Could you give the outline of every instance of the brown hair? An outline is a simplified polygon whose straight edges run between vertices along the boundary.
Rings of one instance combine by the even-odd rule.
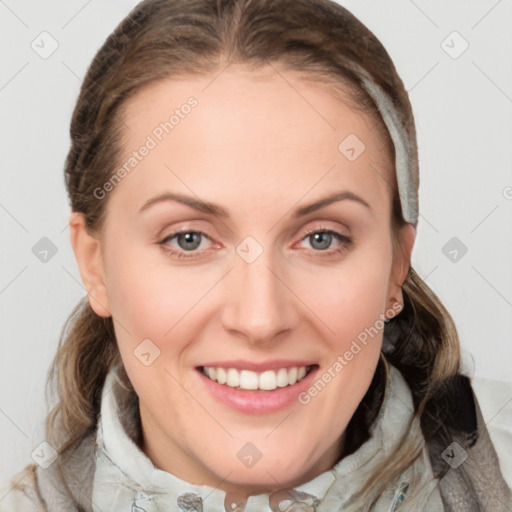
[[[342,6],[328,0],[146,0],[137,5],[107,39],[92,61],[82,85],[70,126],[71,144],[65,167],[66,185],[72,210],[85,213],[87,228],[91,234],[101,233],[108,199],[98,200],[93,193],[114,174],[121,160],[122,140],[122,107],[126,100],[146,85],[165,78],[218,72],[229,63],[239,63],[254,69],[270,64],[331,85],[345,95],[350,105],[371,117],[393,157],[394,148],[376,105],[364,90],[358,75],[351,67],[352,61],[364,68],[372,78],[389,96],[411,141],[413,156],[417,158],[416,135],[413,113],[407,93],[390,57],[375,35]],[[100,410],[101,391],[107,372],[112,365],[119,365],[125,384],[130,384],[121,362],[111,318],[97,317],[85,296],[73,310],[62,331],[57,352],[48,375],[47,390],[57,380],[58,401],[47,418],[47,437],[58,449],[60,456],[57,461],[62,467],[85,437],[94,433]],[[391,344],[384,357],[402,372],[412,391],[416,413],[427,440],[439,426],[438,411],[428,408],[433,394],[460,371],[459,342],[454,322],[437,297],[411,267],[403,285],[404,307],[399,315],[386,324],[384,336]],[[418,457],[422,446],[404,446],[373,475],[360,496],[361,502],[369,509],[386,485]],[[368,429],[377,413],[369,414],[369,401],[384,392],[376,383],[383,373],[380,362],[373,382],[348,426],[346,453],[353,451],[368,437]],[[391,184],[393,203],[391,223],[395,255],[402,249],[398,229],[404,224],[395,176]]]

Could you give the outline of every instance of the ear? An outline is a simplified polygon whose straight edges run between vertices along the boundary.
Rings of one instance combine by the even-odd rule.
[[[406,279],[410,266],[412,252],[416,235],[416,229],[414,225],[407,223],[400,229],[399,236],[399,241],[401,245],[398,254],[394,255],[394,259],[388,292],[388,308],[392,308],[394,304],[398,302],[403,309],[404,300],[403,302],[402,286]]]
[[[98,316],[107,317],[111,316],[111,312],[107,294],[104,276],[100,240],[89,233],[86,227],[84,214],[80,212],[76,212],[72,211],[69,218],[71,244],[75,255],[82,281],[88,293],[88,299],[92,309]]]

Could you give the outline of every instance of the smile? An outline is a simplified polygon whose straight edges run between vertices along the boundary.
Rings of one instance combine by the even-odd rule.
[[[303,379],[310,372],[314,365],[305,366],[286,368],[281,368],[274,370],[268,370],[261,372],[257,372],[249,370],[240,370],[233,368],[211,367],[204,366],[200,368],[203,374],[211,380],[219,384],[242,390],[253,390],[272,391],[278,388],[283,388],[288,386],[292,386]]]

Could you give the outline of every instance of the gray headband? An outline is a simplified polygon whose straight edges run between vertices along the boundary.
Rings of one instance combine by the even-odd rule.
[[[358,70],[363,82],[365,89],[372,98],[379,109],[394,144],[395,152],[395,165],[398,188],[403,215],[405,221],[412,224],[416,227],[418,222],[419,212],[418,190],[419,186],[419,174],[417,154],[413,149],[412,144],[404,127],[399,118],[398,113],[388,95],[373,81],[364,68],[352,63]]]

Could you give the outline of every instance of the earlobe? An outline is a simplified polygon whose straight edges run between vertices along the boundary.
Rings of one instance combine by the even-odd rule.
[[[89,233],[85,224],[85,214],[72,211],[69,218],[70,234],[71,244],[74,252],[83,285],[87,290],[89,303],[96,314],[102,317],[107,317],[111,316],[111,312],[109,304],[104,276],[100,240]]]

